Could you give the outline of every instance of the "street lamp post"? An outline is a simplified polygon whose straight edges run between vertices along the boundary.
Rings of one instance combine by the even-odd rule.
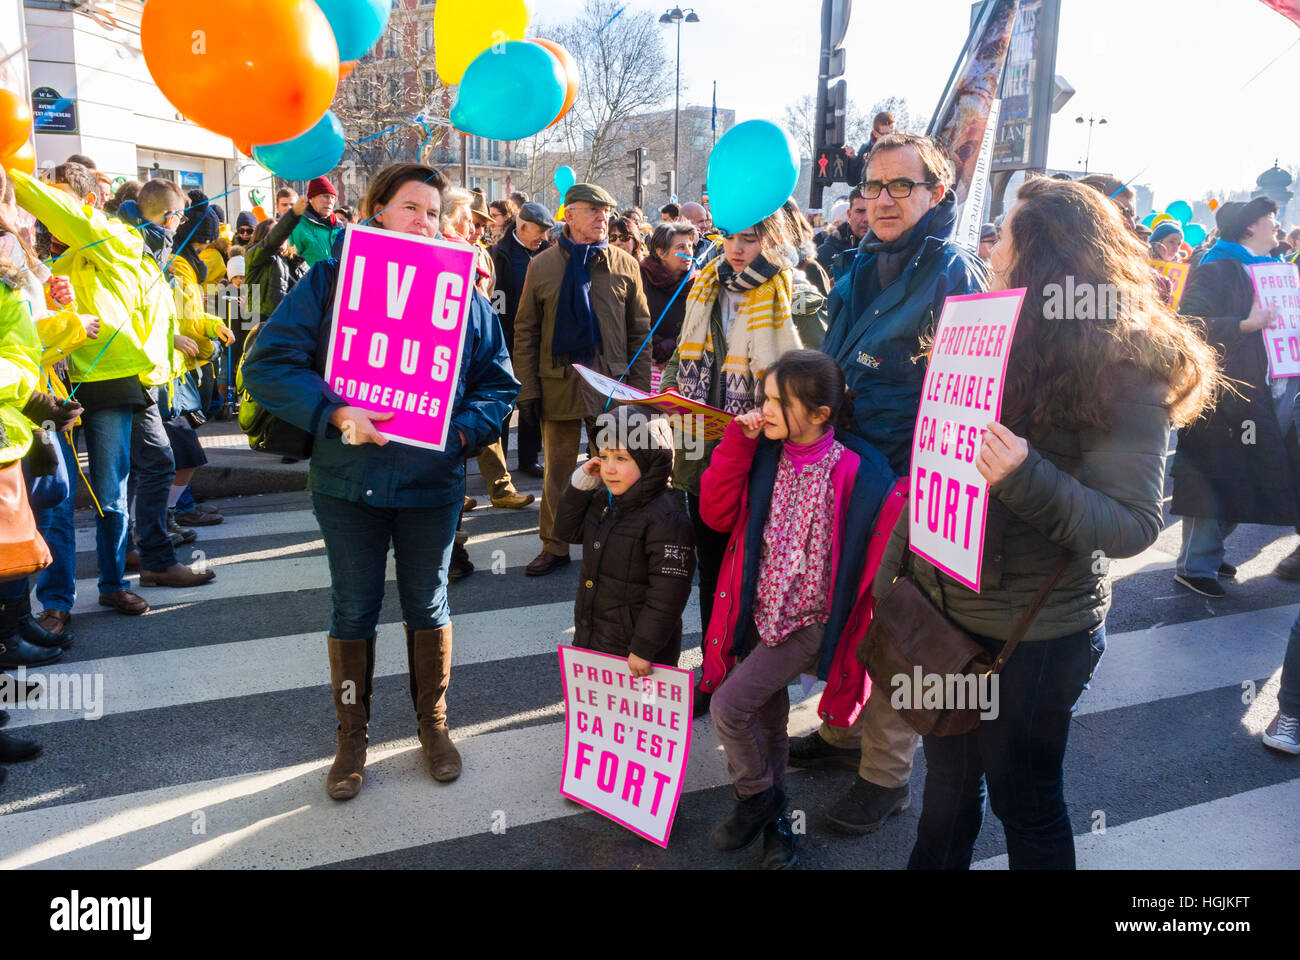
[[[680,143],[680,86],[681,64],[681,29],[682,23],[700,23],[700,18],[691,7],[684,11],[679,7],[675,7],[661,15],[659,22],[663,24],[677,24],[676,89],[676,96],[674,122],[674,172],[680,178],[680,165],[679,161]]]
[[[1099,118],[1090,115],[1088,118],[1080,116],[1076,119],[1076,123],[1081,125],[1087,122],[1089,129],[1087,147],[1087,151],[1084,159],[1085,175],[1089,172],[1091,148],[1093,129],[1094,125],[1105,125],[1109,122],[1105,117]]]

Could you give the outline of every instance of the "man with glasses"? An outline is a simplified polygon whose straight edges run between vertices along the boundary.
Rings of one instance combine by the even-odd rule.
[[[837,280],[847,271],[857,253],[857,249],[869,231],[868,202],[863,192],[863,188],[859,185],[849,195],[849,205],[845,222],[829,233],[817,252],[818,262]]]
[[[522,386],[518,399],[521,420],[540,422],[545,463],[539,530],[544,550],[526,569],[527,576],[542,577],[570,564],[569,545],[554,536],[555,509],[576,467],[582,426],[585,420],[589,441],[595,437],[594,419],[604,410],[606,400],[584,387],[572,364],[579,363],[642,390],[650,389],[651,349],[642,349],[650,333],[651,321],[642,283],[640,267],[633,257],[608,242],[614,199],[598,185],[578,183],[565,196],[566,223],[557,245],[535,256],[528,270],[515,319],[515,374]]]
[[[887,459],[896,477],[909,473],[914,430],[926,369],[924,361],[914,359],[922,353],[922,338],[932,333],[947,297],[985,292],[989,274],[975,252],[952,242],[957,207],[952,164],[932,139],[910,134],[884,136],[870,153],[860,194],[869,229],[831,294],[828,332],[822,350],[838,361],[854,394],[854,432],[874,445]],[[889,698],[876,692],[869,698],[854,726],[846,729],[823,725],[820,730],[790,743],[790,763],[796,766],[847,765],[859,769],[848,795],[827,812],[831,825],[843,833],[868,834],[909,806],[909,781],[918,737],[890,706]]]

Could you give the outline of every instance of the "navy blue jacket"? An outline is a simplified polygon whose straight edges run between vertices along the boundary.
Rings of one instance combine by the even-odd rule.
[[[908,474],[913,435],[926,369],[924,361],[916,360],[922,336],[936,325],[947,297],[987,291],[989,274],[977,254],[950,241],[956,214],[955,195],[951,193],[935,208],[926,237],[897,280],[870,301],[870,272],[876,269],[875,255],[859,250],[848,273],[837,281],[830,298],[828,333],[821,349],[839,362],[849,387],[854,391],[856,432],[884,454],[898,476]],[[863,244],[875,238],[869,233]]]
[[[328,420],[335,409],[348,404],[331,389],[314,366],[319,343],[329,335],[343,236],[339,236],[330,259],[320,261],[280,304],[256,338],[253,350],[243,359],[244,386],[270,413],[316,436],[308,487],[311,491],[380,508],[439,507],[461,502],[465,488],[465,456],[494,442],[518,392],[500,323],[488,300],[476,291],[470,305],[464,353],[460,367],[447,450],[441,453],[395,442],[383,447],[374,445],[348,446]],[[461,448],[457,430],[465,432],[468,448]]]

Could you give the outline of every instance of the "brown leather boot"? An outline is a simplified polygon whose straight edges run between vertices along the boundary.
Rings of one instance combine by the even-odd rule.
[[[417,715],[419,735],[426,769],[435,780],[448,783],[458,778],[462,770],[462,759],[450,738],[446,718],[446,695],[451,673],[452,651],[452,629],[449,625],[438,630],[406,631],[411,692]]]
[[[336,757],[327,775],[327,792],[331,798],[341,801],[351,800],[361,792],[368,740],[367,735],[375,658],[375,639],[346,641],[327,637],[333,699],[338,720]]]

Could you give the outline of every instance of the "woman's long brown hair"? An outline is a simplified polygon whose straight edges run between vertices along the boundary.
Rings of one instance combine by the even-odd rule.
[[[1077,183],[1041,178],[1024,183],[1008,221],[1015,257],[1005,286],[1028,289],[1009,359],[1005,423],[1027,422],[1029,436],[1041,436],[1049,427],[1110,429],[1117,399],[1127,385],[1149,381],[1168,385],[1165,402],[1175,428],[1194,422],[1214,404],[1224,381],[1215,353],[1194,328],[1161,303],[1145,245],[1130,230],[1112,203],[1096,191]],[[1053,299],[1072,316],[1063,294],[1087,289],[1091,285],[1096,307],[1089,318],[1049,319],[1048,303]]]

